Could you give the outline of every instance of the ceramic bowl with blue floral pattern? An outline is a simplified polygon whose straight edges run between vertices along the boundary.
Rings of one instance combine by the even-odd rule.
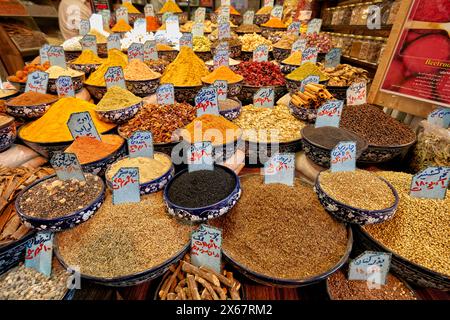
[[[151,95],[155,93],[160,83],[160,77],[157,77],[159,78],[148,80],[125,80],[126,85],[127,89],[135,95],[141,97],[145,97]]]
[[[140,102],[124,108],[113,110],[106,111],[102,111],[96,110],[96,114],[97,114],[99,118],[105,122],[119,124],[123,123],[129,120],[135,116],[138,112],[141,107],[142,107],[143,103],[141,100]]]
[[[27,105],[19,106],[11,105],[8,100],[6,103],[6,112],[10,115],[19,118],[24,119],[28,119],[30,120],[42,117],[49,108],[54,103],[59,99],[55,96],[54,101],[46,103],[31,105]]]
[[[6,122],[1,125],[0,126],[0,152],[1,152],[9,148],[14,142],[16,138],[17,134],[15,122],[14,118],[10,117],[6,117],[11,119],[6,120]]]

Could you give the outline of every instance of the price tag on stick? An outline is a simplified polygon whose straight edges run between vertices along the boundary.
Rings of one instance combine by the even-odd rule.
[[[254,95],[253,100],[253,105],[256,107],[260,107],[273,108],[274,104],[275,95],[274,94],[274,88],[272,87],[266,87],[258,90],[256,94]]]
[[[217,91],[218,100],[221,101],[223,101],[227,99],[228,86],[228,82],[225,80],[216,80],[213,84]]]
[[[302,52],[306,49],[307,41],[306,39],[300,39],[296,41],[292,44],[291,53],[299,51]]]
[[[271,12],[271,16],[274,17],[281,19],[282,19],[283,11],[283,7],[281,5],[278,5],[274,6]]]
[[[248,25],[249,25],[253,24],[254,20],[254,18],[255,12],[253,10],[249,10],[244,13],[243,22],[243,24]]]
[[[79,34],[80,36],[84,36],[88,34],[91,28],[90,25],[90,21],[88,20],[83,20],[85,19],[81,20],[80,21],[79,30]]]
[[[343,105],[343,100],[329,100],[318,109],[317,113],[317,117],[315,123],[315,127],[317,128],[325,126],[330,126],[339,127],[340,118],[342,113]]]
[[[192,36],[195,37],[202,37],[204,34],[204,24],[202,23],[195,23],[192,28]]]
[[[266,45],[259,45],[253,52],[253,61],[260,62],[268,61],[269,47]]]
[[[94,35],[85,35],[80,41],[82,48],[82,50],[90,50],[97,54],[97,45],[96,36]]]
[[[218,103],[217,90],[213,85],[209,87],[205,87],[201,89],[198,93],[195,98],[195,104],[197,111],[197,117],[198,117],[204,114],[208,114],[219,115]]]
[[[230,20],[230,7],[228,6],[222,6],[221,5],[220,10],[217,20],[218,24],[228,23]]]
[[[101,138],[94,124],[91,116],[89,112],[85,111],[86,112],[79,112],[71,114],[67,123],[70,132],[74,140],[75,139],[80,136],[86,136],[95,138],[101,142]]]
[[[305,86],[310,83],[313,83],[318,84],[320,79],[320,77],[315,75],[311,75],[309,76],[308,76],[304,79],[301,82],[301,84],[300,91],[303,92],[305,91]]]
[[[228,39],[232,36],[231,35],[230,23],[222,23],[218,25],[218,39],[220,40],[224,39]]]
[[[330,159],[331,167],[331,172],[348,171],[354,171],[356,166],[356,142],[352,141],[342,141],[333,148],[331,152],[331,161]]]
[[[91,15],[89,19],[91,29],[95,29],[99,31],[104,31],[103,28],[103,18],[101,14],[99,14],[95,13]]]
[[[153,158],[154,153],[152,133],[149,131],[136,131],[127,139],[128,147],[128,151],[130,158],[140,157]]]
[[[293,187],[294,179],[295,155],[288,153],[277,153],[270,158],[264,165],[264,180],[265,184],[278,183],[282,183]]]
[[[302,51],[302,64],[308,62],[314,63],[314,65],[317,61],[318,53],[318,48],[316,47],[308,47]]]
[[[46,94],[47,90],[49,74],[43,71],[34,71],[34,72],[28,75],[25,90],[25,92],[33,91],[34,92]]]
[[[182,46],[186,46],[192,49],[193,43],[193,37],[192,33],[184,33],[180,39],[179,45],[181,49]]]
[[[333,48],[326,54],[325,59],[325,67],[328,68],[334,68],[340,64],[342,52],[341,48]]]
[[[121,35],[112,33],[112,34],[108,36],[107,41],[107,49],[108,51],[114,49],[121,50],[120,36]]]
[[[116,11],[116,20],[117,22],[121,19],[125,21],[127,23],[129,23],[128,16],[128,11],[125,7],[121,6]]]
[[[389,272],[392,253],[366,251],[365,252],[349,263],[348,280],[363,280],[367,281],[370,289],[378,287],[378,289],[380,285],[385,285],[388,272]]]
[[[142,18],[137,18],[139,19],[136,19],[133,25],[133,29],[136,34],[144,35],[147,33],[147,29],[146,20]]]
[[[115,67],[109,67],[106,72],[104,76],[105,80],[107,90],[108,89],[113,86],[118,86],[123,88],[126,89],[126,87],[122,67],[118,66],[113,66]]]
[[[139,174],[139,170],[137,167],[133,168],[129,167],[124,167],[119,169],[117,173],[112,177],[113,203],[115,205],[123,203],[135,203],[140,202]]]
[[[151,4],[146,4],[144,8],[144,9],[145,18],[146,17],[153,16],[151,17],[155,16],[154,9],[153,5]]]
[[[26,243],[25,248],[25,267],[34,269],[48,277],[50,277],[52,272],[52,263],[53,243],[54,235],[52,232],[44,231],[39,231],[31,240]]]
[[[192,232],[191,239],[191,263],[198,267],[204,266],[209,268],[219,273],[221,272],[221,255],[222,233],[221,229],[216,228],[205,224],[201,224],[197,229]]]
[[[347,105],[361,105],[366,103],[367,101],[366,97],[367,95],[367,87],[366,82],[358,82],[350,85],[350,86],[347,90]]]
[[[298,36],[299,34],[301,23],[299,22],[292,22],[288,27],[287,29],[287,33],[293,35]]]
[[[71,97],[75,97],[75,93],[73,84],[72,79],[70,76],[61,76],[57,78],[56,82],[57,92],[59,97],[63,97],[67,96]]]
[[[111,16],[111,12],[109,10],[105,9],[106,10],[102,10],[100,13],[102,17],[103,30],[109,30],[110,26]]]
[[[267,7],[273,7],[274,5],[274,0],[264,0],[264,5],[262,6]]]
[[[202,7],[199,7],[195,12],[195,22],[200,23],[204,23],[205,20],[206,8]]]
[[[227,49],[217,49],[214,56],[214,69],[215,69],[221,66],[229,66],[229,50]]]
[[[51,46],[47,53],[50,63],[53,66],[59,66],[65,69],[67,68],[66,65],[64,50],[62,46]]]
[[[412,180],[410,190],[410,196],[417,198],[440,199],[444,199],[448,188],[450,175],[450,167],[428,167],[412,177]]]
[[[158,87],[158,88],[156,92],[157,99],[157,103],[160,105],[171,105],[175,103],[174,92],[174,88],[173,84],[163,84]]]
[[[154,40],[149,40],[145,42],[143,46],[144,54],[144,61],[157,60],[158,58],[158,53],[156,49],[156,41]]]
[[[434,110],[428,115],[427,121],[432,124],[445,129],[449,127],[450,123],[450,108],[443,107],[439,107]]]
[[[144,59],[144,45],[141,43],[132,43],[129,47],[127,51],[128,58],[129,62],[130,60],[137,59],[143,61]]]
[[[210,141],[204,141],[202,142],[198,142],[191,144],[188,148],[188,154],[187,158],[188,170],[190,172],[202,170],[214,170],[214,163],[212,154],[213,150],[212,145]]]
[[[308,23],[307,34],[318,33],[320,32],[321,27],[322,23],[322,19],[318,19],[317,18],[313,19]]]
[[[40,56],[40,63],[43,64],[49,61],[48,55],[47,53],[50,48],[50,45],[46,44],[45,44],[40,48],[39,52]]]
[[[50,163],[55,171],[59,180],[68,180],[75,179],[81,181],[85,181],[85,177],[83,173],[82,168],[77,158],[76,154],[72,153],[59,152],[55,152],[51,158]]]

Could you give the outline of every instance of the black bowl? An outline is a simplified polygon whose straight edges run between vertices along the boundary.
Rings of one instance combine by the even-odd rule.
[[[255,14],[254,19],[255,17],[255,24],[260,26],[262,24],[266,23],[270,18],[270,14]]]
[[[269,160],[271,156],[277,153],[295,153],[301,151],[302,147],[301,138],[286,142],[277,142],[273,143],[267,142],[257,142],[244,140],[245,148],[245,161],[246,165],[255,166],[263,166],[265,162]]]
[[[285,77],[287,89],[288,89],[289,93],[293,94],[296,92],[300,91],[302,83],[302,80],[292,80]],[[325,85],[329,81],[327,80],[323,81],[321,81],[318,83]]]
[[[7,271],[11,268],[15,266],[25,259],[25,249],[28,243],[32,241],[35,235],[35,231],[32,230],[25,235],[25,236],[18,240],[4,246],[0,246],[0,275]]]
[[[199,58],[205,62],[211,60],[213,57],[211,52],[209,51],[195,51],[195,53]]]
[[[169,62],[172,62],[177,57],[178,53],[178,51],[174,50],[168,50],[166,51],[158,51],[158,54],[159,58],[163,59]]]
[[[157,77],[159,78],[148,80],[125,80],[126,85],[127,89],[135,95],[141,97],[145,97],[151,95],[155,93],[159,85],[160,81],[160,77]]]
[[[90,74],[96,70],[100,65],[101,64],[81,64],[69,63],[69,67],[75,70],[86,73],[85,74],[85,78],[88,78]]]
[[[229,57],[234,59],[238,59],[241,55],[242,49],[242,43],[241,45],[237,45],[229,47]],[[216,53],[216,47],[211,47],[211,53],[213,57]]]
[[[411,147],[415,144],[416,140],[414,140],[411,142],[406,144],[395,146],[382,146],[368,145],[368,147],[359,158],[358,162],[365,164],[376,164],[386,162],[391,160],[399,156],[406,154]]]
[[[174,89],[175,97],[175,101],[181,102],[185,102],[190,103],[194,101],[197,94],[201,89],[203,85],[198,85],[200,86],[175,86]]]
[[[239,116],[241,112],[242,104],[238,99],[232,98],[227,98],[229,99],[238,102],[237,106],[234,108],[226,110],[220,110],[219,108],[219,114],[231,121],[235,119]]]
[[[294,116],[300,120],[305,121],[310,123],[314,123],[317,117],[317,109],[311,109],[298,106],[296,106],[290,101],[288,105],[289,108]]]
[[[66,61],[71,61],[77,58],[81,55],[82,51],[83,50],[68,51],[64,50]]]

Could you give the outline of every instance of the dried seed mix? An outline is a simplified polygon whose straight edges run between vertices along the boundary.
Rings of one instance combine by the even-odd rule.
[[[139,181],[142,185],[142,183],[148,182],[160,177],[168,171],[172,165],[171,158],[161,153],[154,153],[154,158],[139,157],[131,158],[127,157],[120,160],[112,164],[110,168],[106,173],[106,179],[111,180],[120,168],[131,167],[137,167],[139,170]]]

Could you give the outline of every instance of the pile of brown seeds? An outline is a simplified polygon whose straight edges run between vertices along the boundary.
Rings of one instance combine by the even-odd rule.
[[[141,197],[141,201],[137,203],[129,203],[116,205],[112,205],[112,196],[108,192],[104,203],[93,218],[75,228],[57,234],[56,241],[61,257],[68,266],[79,266],[82,274],[91,276],[109,278],[130,275],[150,269],[164,262],[181,251],[188,242],[190,237],[191,227],[183,224],[168,215],[162,198],[162,192]]]
[[[250,270],[267,276],[284,279],[306,279],[323,273],[334,267],[345,254],[348,240],[347,233],[345,226],[335,220],[323,209],[311,187],[304,184],[296,179],[293,187],[282,184],[264,184],[263,177],[256,175],[249,175],[241,178],[243,192],[240,200],[234,208],[225,216],[213,222],[223,229],[223,250],[230,257]]]

